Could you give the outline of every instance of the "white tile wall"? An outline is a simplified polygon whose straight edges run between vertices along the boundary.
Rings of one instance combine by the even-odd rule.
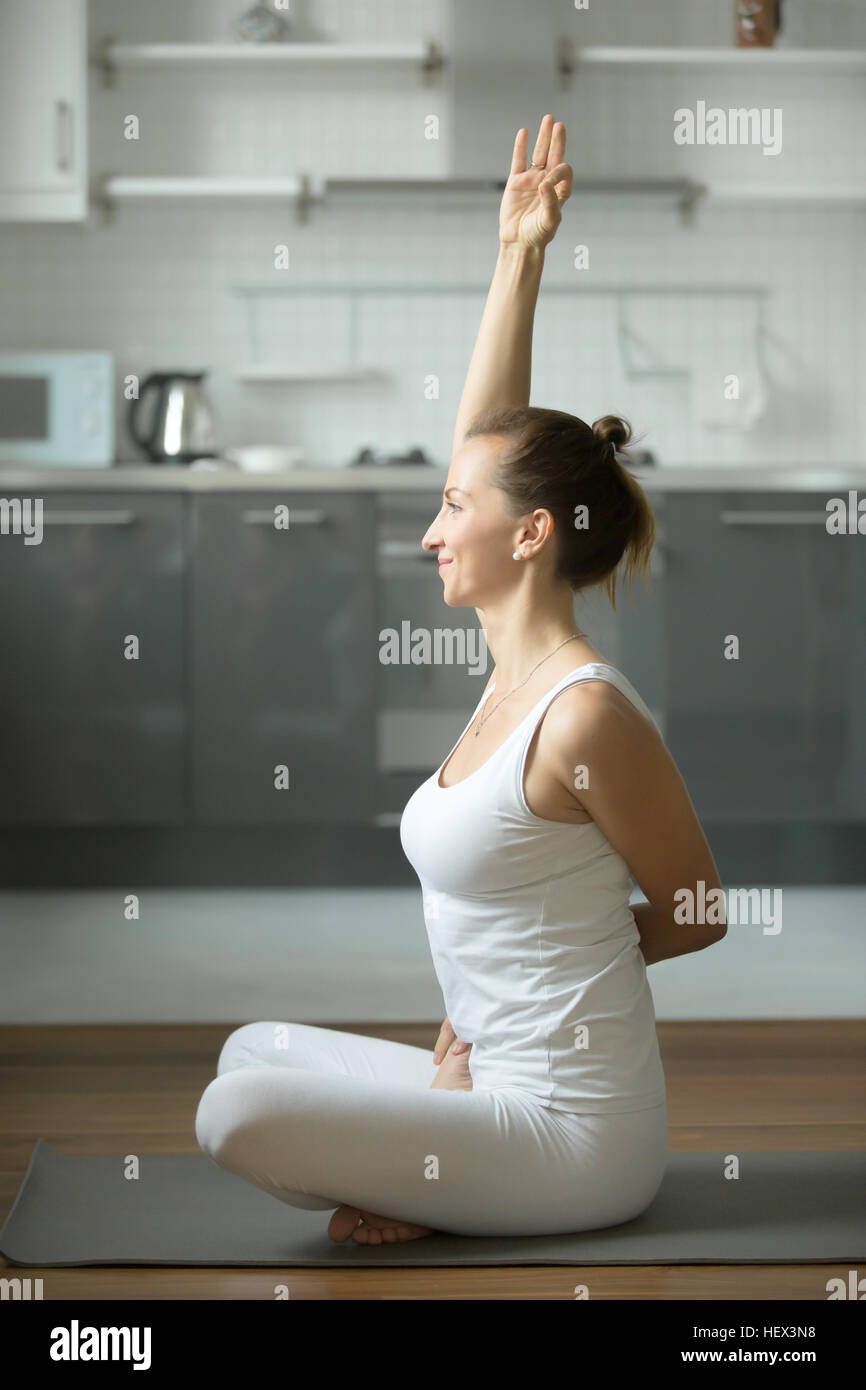
[[[0,348],[106,348],[115,352],[119,376],[170,367],[205,368],[223,445],[277,441],[302,445],[311,463],[343,464],[364,444],[392,452],[420,444],[436,461],[447,462],[455,412],[496,252],[496,198],[467,208],[428,203],[332,206],[300,225],[291,208],[268,203],[192,205],[160,201],[122,206],[111,225],[0,225]],[[548,258],[535,338],[533,400],[592,419],[612,409],[627,414],[663,465],[840,463],[866,461],[863,209],[842,206],[705,206],[688,228],[668,202],[574,196]],[[220,70],[124,70],[112,91],[91,83],[91,168],[94,179],[106,173],[317,173],[346,176],[433,177],[447,173],[447,143],[424,140],[423,118],[433,110],[447,120],[447,82],[426,86],[412,69]],[[801,174],[866,185],[863,77],[768,78],[757,95],[742,75],[587,72],[551,102],[570,128],[569,156],[579,174],[606,176],[672,172],[752,182]],[[277,283],[411,284],[418,289],[398,297],[364,297],[357,306],[359,362],[386,371],[383,383],[248,385],[233,378],[253,349],[247,303],[230,293],[233,282],[270,278]],[[678,286],[766,286],[767,415],[749,434],[723,435],[704,428],[693,408],[688,368],[707,363],[725,342],[721,370],[738,371],[755,353],[754,303],[677,297]],[[729,43],[732,2],[597,5],[581,15],[555,0],[562,26],[592,42]],[[301,34],[356,41],[437,37],[447,45],[449,0],[311,0],[290,10]],[[276,296],[260,302],[259,354],[297,364],[343,364],[349,349],[349,301]],[[91,40],[226,40],[243,2],[91,0]],[[784,104],[786,147],[777,161],[757,149],[673,149],[672,110],[700,98],[721,104]],[[866,4],[800,1],[786,16],[785,44],[866,45]],[[630,376],[618,346],[615,297],[558,295],[559,288],[649,283],[669,285],[670,298],[628,301],[626,316],[638,365],[684,368],[682,378]],[[122,119],[132,112],[141,118],[141,141],[122,139]],[[573,247],[590,247],[590,272],[573,270]],[[273,270],[274,246],[289,245],[290,270]],[[123,425],[118,425],[118,457],[136,457]],[[501,175],[507,168],[514,129],[503,129]],[[435,293],[454,282],[477,287],[470,296]],[[428,400],[424,385],[431,374],[439,378],[439,399]],[[541,113],[519,111],[514,123],[534,124]]]

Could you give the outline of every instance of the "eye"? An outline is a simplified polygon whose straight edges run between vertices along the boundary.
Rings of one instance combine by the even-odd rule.
[[[456,503],[450,502],[446,504],[448,508],[449,512],[458,511],[462,509]]]

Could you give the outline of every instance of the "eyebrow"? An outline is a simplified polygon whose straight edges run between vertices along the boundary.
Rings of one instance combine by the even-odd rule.
[[[446,498],[449,492],[458,492],[462,493],[467,496],[471,495],[468,491],[454,486],[450,486],[444,490],[443,495]]]

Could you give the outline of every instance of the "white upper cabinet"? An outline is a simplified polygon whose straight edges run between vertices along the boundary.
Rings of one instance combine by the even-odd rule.
[[[83,221],[87,214],[87,0],[0,0],[0,221]]]

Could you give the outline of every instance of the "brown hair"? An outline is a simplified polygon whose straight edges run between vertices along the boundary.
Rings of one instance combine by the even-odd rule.
[[[488,434],[503,437],[508,441],[495,467],[494,482],[506,495],[510,507],[516,516],[544,507],[554,516],[557,551],[557,575],[567,581],[574,591],[602,584],[615,610],[616,570],[623,556],[630,589],[634,573],[649,574],[649,561],[656,534],[655,516],[643,488],[616,457],[633,439],[630,423],[618,415],[601,416],[591,427],[580,419],[560,410],[527,406],[494,408],[473,419],[465,439]],[[585,504],[591,521],[587,529],[575,529],[575,508]]]

